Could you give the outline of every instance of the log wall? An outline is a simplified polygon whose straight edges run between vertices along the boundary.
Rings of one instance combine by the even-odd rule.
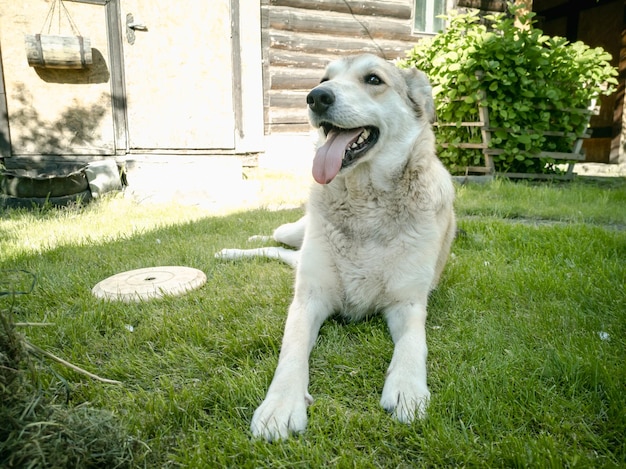
[[[412,33],[413,0],[370,0],[366,1],[340,0],[262,0],[262,32],[265,133],[287,131],[293,132],[309,130],[305,98],[309,90],[318,84],[325,66],[335,58],[366,52],[377,54],[391,60],[401,57],[419,40],[420,36]]]

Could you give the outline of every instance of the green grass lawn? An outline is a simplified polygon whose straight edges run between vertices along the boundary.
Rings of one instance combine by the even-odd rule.
[[[392,350],[391,340],[381,317],[350,325],[332,319],[323,326],[311,359],[311,393],[314,398],[306,433],[287,441],[271,444],[252,439],[248,429],[252,413],[263,398],[277,362],[283,326],[292,291],[293,272],[281,263],[260,259],[231,262],[216,260],[213,253],[225,247],[257,246],[246,241],[253,234],[268,234],[279,224],[297,219],[302,210],[257,210],[215,217],[195,207],[143,206],[115,197],[79,209],[0,212],[0,269],[24,269],[36,275],[38,284],[30,295],[0,297],[0,309],[18,322],[54,324],[16,327],[32,343],[102,377],[122,381],[122,385],[103,384],[46,359],[34,358],[40,392],[56,404],[86,405],[112,412],[127,436],[138,442],[126,462],[137,467],[565,467],[625,467],[626,457],[626,178],[601,180],[535,184],[503,182],[457,187],[457,212],[463,233],[456,241],[440,286],[431,296],[427,326],[429,383],[432,396],[428,419],[407,425],[394,422],[378,404]],[[122,304],[95,299],[89,291],[97,282],[118,272],[157,265],[185,265],[203,270],[209,278],[205,286],[184,296],[134,304]],[[0,445],[0,459],[9,456]]]

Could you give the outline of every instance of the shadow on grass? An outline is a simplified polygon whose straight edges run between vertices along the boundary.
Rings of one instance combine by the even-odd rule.
[[[18,299],[15,315],[22,322],[50,322],[56,325],[25,330],[32,342],[102,376],[124,382],[122,387],[94,383],[56,365],[44,380],[51,389],[61,377],[71,385],[70,404],[88,403],[113,412],[125,423],[128,432],[151,448],[133,463],[154,466],[177,464],[189,467],[274,467],[278,465],[386,467],[394,466],[517,466],[620,465],[626,458],[622,438],[626,430],[623,387],[626,327],[623,318],[626,302],[622,279],[626,278],[626,234],[582,223],[548,226],[513,225],[490,219],[460,220],[466,236],[457,240],[440,288],[432,295],[427,326],[429,349],[429,381],[433,396],[428,420],[408,425],[394,423],[377,404],[393,347],[382,318],[346,325],[334,320],[326,323],[311,357],[311,392],[314,397],[307,434],[285,443],[270,445],[250,440],[248,427],[251,415],[265,393],[278,358],[283,325],[292,292],[293,274],[285,265],[261,259],[232,262],[217,261],[213,254],[223,247],[247,247],[249,235],[268,233],[279,224],[296,219],[300,211],[270,212],[258,211],[192,221],[92,243],[60,246],[37,254],[22,254],[0,263],[0,268],[20,268],[36,273],[39,282],[33,294]],[[180,297],[142,303],[122,304],[94,299],[89,290],[100,280],[121,271],[158,265],[185,265],[203,270],[209,276],[206,286]]]

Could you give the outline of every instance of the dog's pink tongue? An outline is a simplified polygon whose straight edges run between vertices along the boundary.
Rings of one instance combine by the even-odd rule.
[[[363,132],[363,128],[344,130],[333,128],[328,132],[326,142],[317,151],[313,163],[313,167],[312,171],[314,179],[321,184],[329,184],[341,169],[343,157],[347,148],[355,142],[360,134]]]

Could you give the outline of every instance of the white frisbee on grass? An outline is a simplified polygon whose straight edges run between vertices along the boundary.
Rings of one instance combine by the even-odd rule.
[[[96,297],[108,300],[131,302],[161,298],[165,296],[178,296],[200,287],[205,284],[207,279],[205,273],[195,268],[176,266],[159,266],[133,270],[116,274],[101,281],[93,287],[92,292]]]

